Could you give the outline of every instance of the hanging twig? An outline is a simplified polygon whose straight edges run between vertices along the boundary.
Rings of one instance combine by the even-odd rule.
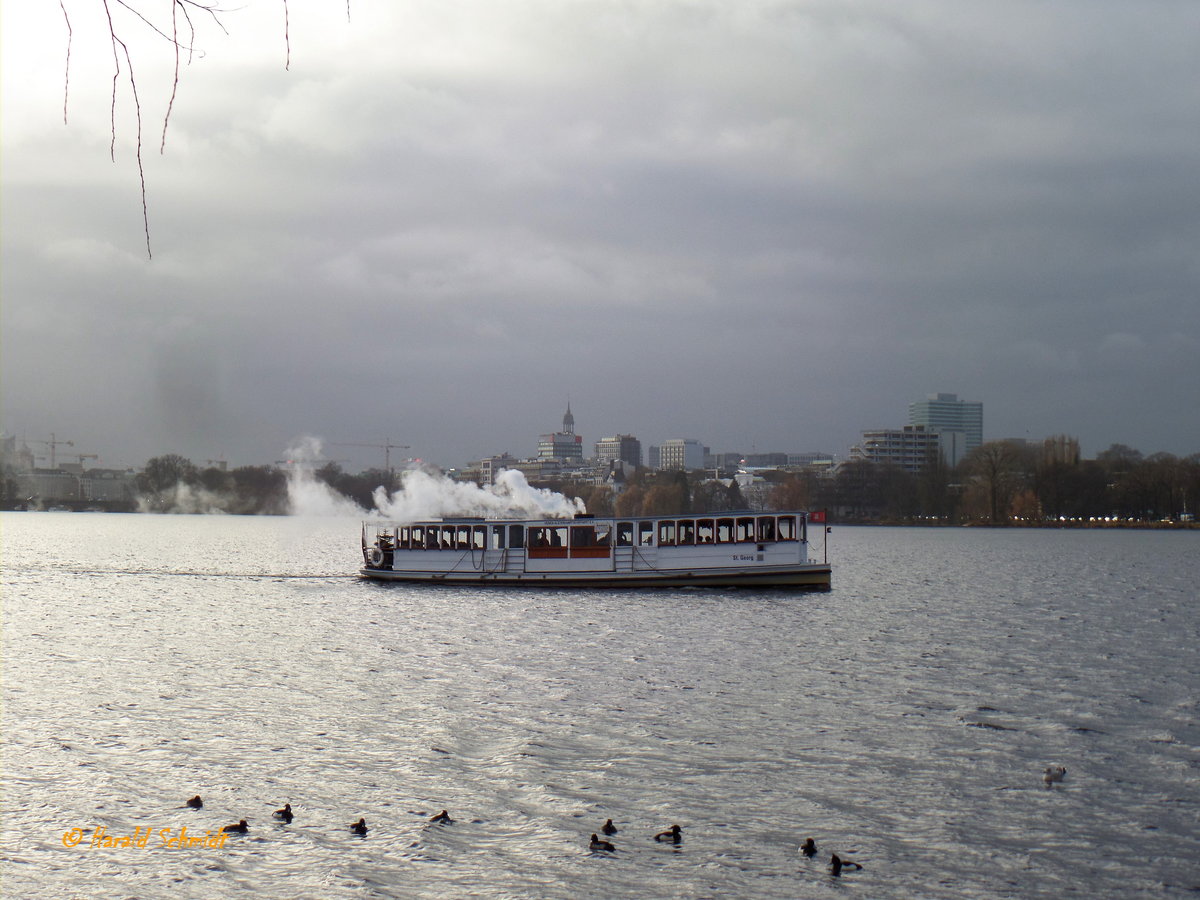
[[[64,124],[67,124],[68,99],[69,91],[69,77],[70,61],[73,33],[69,17],[63,0],[60,0],[60,7],[62,10],[68,33],[68,37],[64,75],[64,99],[63,110]]]
[[[115,136],[116,98],[118,81],[120,74],[120,56],[124,55],[130,83],[136,118],[136,141],[135,154],[139,174],[147,255],[152,259],[144,166],[141,153],[142,145],[142,119],[135,75],[128,47],[117,35],[112,20],[108,0],[103,0],[104,7],[109,24],[114,60],[114,75],[110,116],[111,128],[110,157],[115,161]]]
[[[195,52],[196,26],[190,12],[198,11],[206,14],[225,34],[229,33],[221,19],[221,14],[229,10],[221,8],[215,0],[171,0],[171,23],[169,32],[158,26],[133,5],[134,0],[100,0],[108,25],[114,66],[110,107],[110,158],[115,162],[117,96],[122,75],[122,56],[126,67],[136,116],[136,160],[140,179],[147,254],[152,257],[151,249],[145,172],[142,157],[142,120],[139,94],[129,47],[122,38],[113,16],[113,5],[119,6],[173,46],[174,66],[171,89],[163,122],[159,153],[165,152],[165,142],[180,83],[181,51],[186,49],[188,66]],[[66,124],[68,117],[70,69],[73,31],[65,0],[59,0],[68,34],[64,80],[63,118]],[[290,12],[287,0],[281,0],[284,14],[285,69],[290,71]],[[179,16],[183,16],[188,34],[186,42],[180,40]],[[347,21],[350,19],[350,0],[346,0]]]

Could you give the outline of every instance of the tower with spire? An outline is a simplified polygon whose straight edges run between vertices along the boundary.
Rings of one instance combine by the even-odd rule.
[[[567,465],[582,465],[584,459],[582,437],[575,433],[575,422],[568,399],[567,410],[562,421],[562,431],[554,433],[540,435],[538,445],[538,458],[542,460],[556,459]]]

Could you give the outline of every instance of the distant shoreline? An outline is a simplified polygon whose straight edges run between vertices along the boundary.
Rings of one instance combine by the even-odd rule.
[[[1133,521],[1111,522],[1013,522],[998,523],[976,522],[948,523],[859,520],[835,520],[830,519],[830,525],[840,525],[870,527],[970,528],[1007,529],[1098,530],[1200,530],[1200,523],[1192,522],[1143,522]]]
[[[843,526],[893,528],[897,527],[934,528],[1037,529],[1072,530],[1156,530],[1177,531],[1200,530],[1200,522],[1122,521],[1104,522],[1082,521],[1054,521],[1036,522],[1016,521],[1003,523],[906,521],[857,519],[837,519],[831,516],[828,527]],[[119,513],[143,515],[218,515],[288,517],[289,513],[178,513],[142,511],[124,504],[103,508],[103,504],[94,504],[71,506],[62,503],[57,508],[28,510],[19,507],[5,507],[0,512],[84,512]],[[696,513],[697,518],[718,516],[726,513]]]

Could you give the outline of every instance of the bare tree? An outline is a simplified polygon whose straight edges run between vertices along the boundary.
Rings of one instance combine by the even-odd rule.
[[[968,471],[977,479],[987,498],[990,522],[995,525],[1008,520],[1011,503],[1014,497],[1024,485],[1028,473],[1027,456],[1021,447],[1009,441],[991,441],[983,444],[970,453],[964,463]]]

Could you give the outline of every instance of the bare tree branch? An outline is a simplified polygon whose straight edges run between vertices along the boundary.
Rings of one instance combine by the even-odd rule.
[[[64,101],[63,108],[64,124],[67,124],[67,119],[69,88],[69,77],[70,61],[73,33],[69,17],[63,0],[60,0],[60,7],[62,10],[68,33],[65,67],[64,72]]]
[[[100,0],[107,23],[114,67],[113,71],[110,106],[110,158],[115,162],[117,122],[117,100],[122,78],[122,57],[127,72],[136,118],[136,160],[140,181],[147,254],[152,257],[151,248],[145,173],[142,156],[143,125],[140,98],[130,49],[114,16],[114,5],[132,16],[171,45],[174,55],[174,66],[171,88],[163,121],[159,153],[164,153],[167,134],[179,88],[182,51],[186,50],[188,66],[198,51],[195,45],[197,31],[192,12],[204,13],[223,33],[228,34],[221,17],[229,11],[214,0],[169,0],[171,7],[171,20],[169,30],[159,26],[135,5],[136,0]],[[59,0],[67,30],[63,112],[64,124],[68,121],[70,67],[73,41],[73,31],[65,0]],[[281,0],[284,14],[285,69],[290,70],[290,13],[288,0]],[[347,21],[350,17],[350,0],[346,1]],[[182,30],[186,30],[186,41],[181,39]],[[181,15],[185,25],[180,24]]]
[[[117,86],[120,73],[120,56],[124,55],[126,64],[136,116],[136,147],[135,152],[140,182],[144,228],[146,240],[147,256],[152,259],[144,167],[141,154],[142,144],[142,119],[136,79],[128,46],[117,35],[113,24],[108,0],[102,0],[110,27],[110,35],[114,57],[114,73],[111,108],[111,133],[110,156],[115,162],[116,105]]]

